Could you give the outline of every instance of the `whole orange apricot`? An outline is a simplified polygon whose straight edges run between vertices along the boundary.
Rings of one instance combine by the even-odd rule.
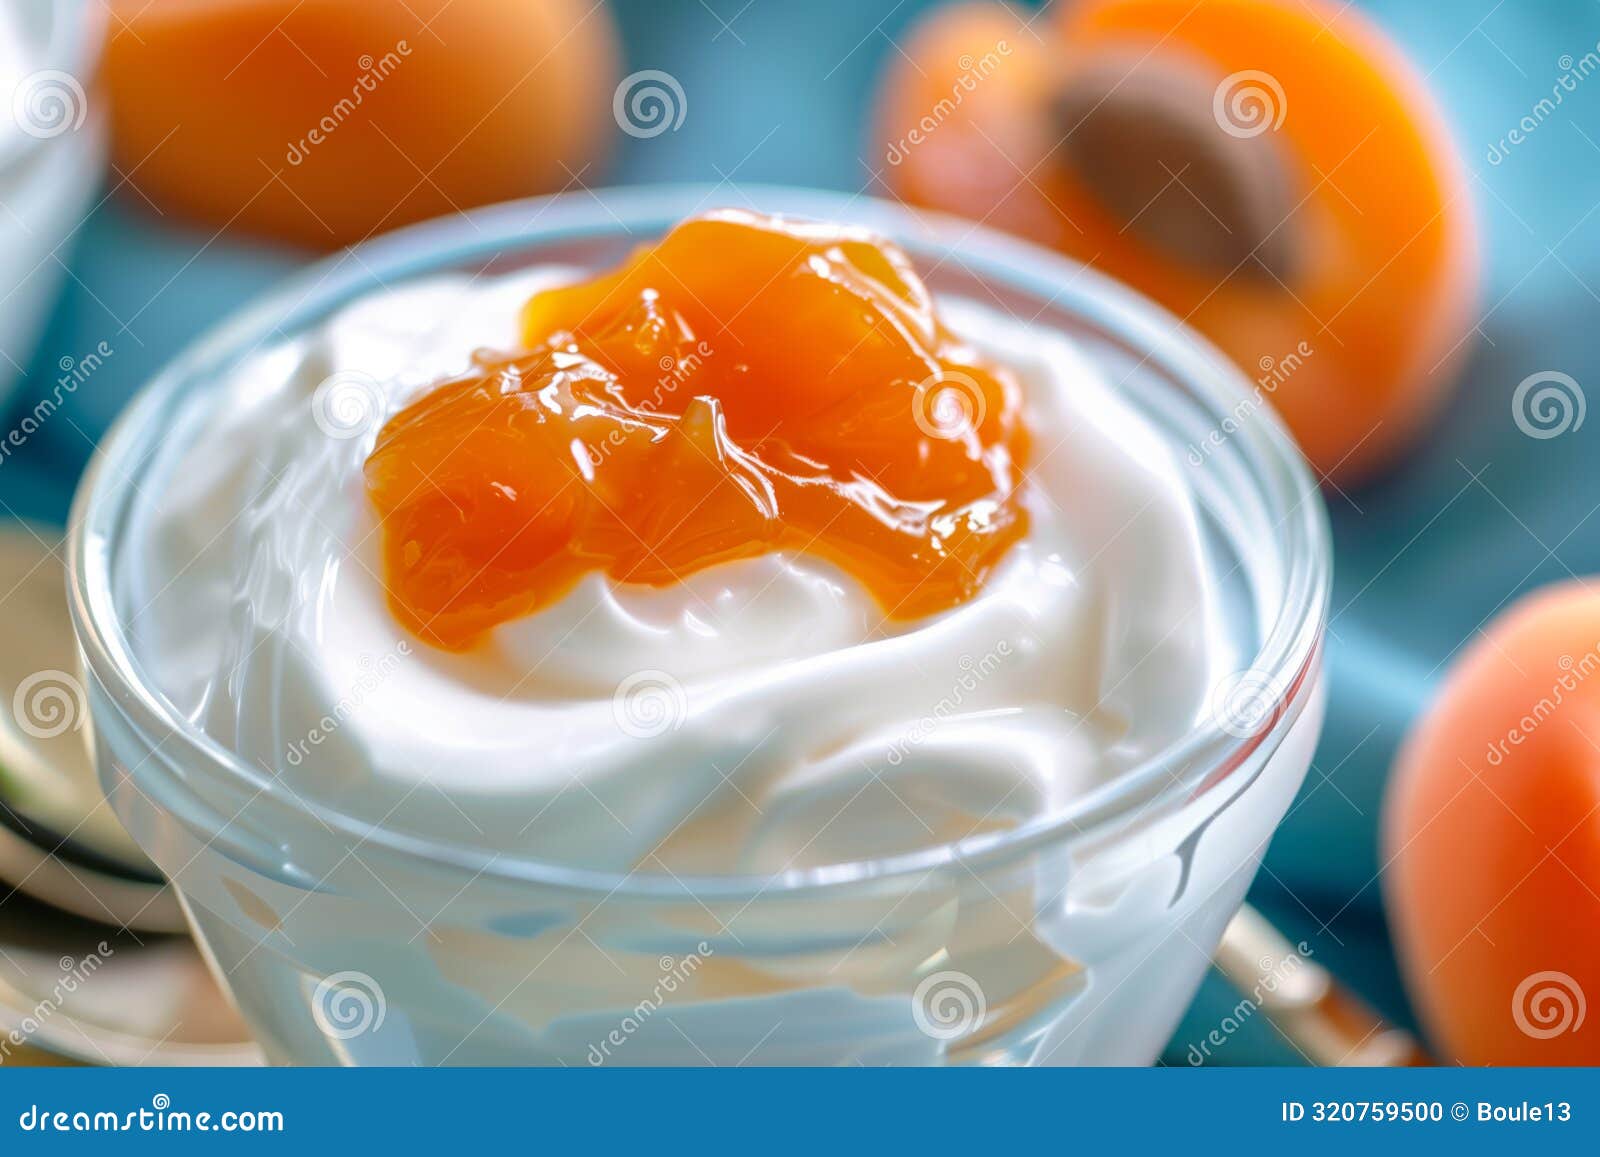
[[[1443,401],[1476,316],[1478,238],[1464,169],[1426,87],[1400,53],[1360,14],[1328,0],[1079,0],[1050,18],[983,1],[940,10],[925,21],[892,62],[880,95],[877,123],[885,184],[909,203],[960,213],[1038,240],[1129,283],[1208,336],[1238,364],[1283,416],[1317,470],[1341,483],[1361,478],[1394,458],[1424,427]]]
[[[1550,587],[1514,605],[1460,657],[1399,755],[1384,806],[1384,893],[1408,990],[1443,1060],[1469,1064],[1559,1065],[1600,1063],[1600,1018],[1590,1014],[1587,1002],[1600,997],[1600,588],[1573,582]]]
[[[596,179],[588,167],[602,156],[613,130],[611,104],[618,55],[609,10],[586,0],[307,0],[113,0],[104,72],[112,101],[114,161],[123,176],[156,205],[217,226],[233,226],[318,247],[338,246],[413,220]]]

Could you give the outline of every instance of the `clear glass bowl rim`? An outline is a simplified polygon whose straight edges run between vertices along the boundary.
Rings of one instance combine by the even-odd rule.
[[[922,249],[955,254],[968,270],[1066,310],[1146,356],[1204,401],[1220,424],[1250,397],[1251,385],[1227,358],[1177,318],[1119,282],[1048,250],[965,220],[858,195],[782,186],[743,185],[719,198],[724,187],[676,184],[587,190],[507,202],[410,226],[361,243],[357,262],[338,252],[314,263],[201,336],[142,388],[103,438],[76,492],[68,529],[68,591],[72,616],[86,663],[144,735],[168,735],[161,745],[182,745],[182,758],[260,789],[272,780],[198,729],[147,680],[116,617],[110,580],[111,548],[128,499],[127,479],[158,434],[158,424],[202,367],[214,367],[259,346],[273,333],[291,337],[375,286],[515,250],[606,235],[652,236],[693,211],[739,205],[867,226]],[[908,853],[761,876],[715,875],[690,877],[638,871],[623,873],[585,869],[387,830],[319,804],[301,800],[319,823],[366,846],[424,860],[445,870],[610,897],[752,901],[919,873],[975,872],[1059,842],[1083,838],[1132,811],[1213,789],[1259,747],[1279,742],[1309,694],[1320,652],[1331,579],[1331,539],[1315,478],[1281,421],[1264,405],[1235,423],[1224,452],[1238,453],[1278,526],[1283,582],[1281,609],[1248,666],[1284,693],[1259,733],[1240,737],[1209,718],[1182,739],[1064,809],[1009,829]],[[200,831],[201,839],[223,843],[221,833]]]

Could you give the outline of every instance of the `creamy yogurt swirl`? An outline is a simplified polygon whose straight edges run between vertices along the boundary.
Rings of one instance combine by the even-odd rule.
[[[386,607],[376,519],[361,474],[381,421],[442,377],[464,371],[475,348],[513,348],[520,304],[564,273],[546,268],[483,281],[447,277],[371,294],[308,335],[257,351],[172,434],[170,450],[136,508],[130,541],[138,545],[118,591],[142,659],[168,697],[220,743],[276,775],[286,791],[401,830],[593,869],[764,874],[857,860],[938,844],[1048,814],[1179,738],[1193,726],[1225,664],[1218,600],[1189,490],[1158,436],[1064,339],[965,301],[941,303],[948,324],[1019,375],[1034,446],[1024,495],[1031,526],[974,600],[918,623],[886,623],[866,592],[836,569],[809,557],[778,554],[706,568],[671,589],[618,585],[595,573],[543,612],[502,625],[471,652],[443,653],[408,635]]]

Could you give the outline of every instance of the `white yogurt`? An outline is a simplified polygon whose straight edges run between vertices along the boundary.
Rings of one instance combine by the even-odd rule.
[[[202,420],[204,432],[162,472],[136,514],[120,597],[143,661],[170,698],[223,745],[279,775],[292,793],[418,833],[595,869],[763,873],[857,860],[937,844],[1050,813],[1188,732],[1228,658],[1191,496],[1160,440],[1065,341],[963,301],[943,303],[951,327],[1017,370],[1034,442],[1025,494],[1031,528],[974,600],[917,624],[885,624],[868,594],[839,570],[810,557],[779,554],[708,568],[674,589],[619,586],[593,574],[551,608],[497,628],[484,646],[462,655],[436,651],[408,634],[389,613],[381,586],[380,533],[361,476],[380,420],[444,375],[464,370],[474,348],[515,346],[517,309],[535,288],[561,278],[547,269],[480,283],[444,278],[369,296],[310,336],[262,350],[244,362]],[[356,437],[348,435],[349,401],[377,403]]]

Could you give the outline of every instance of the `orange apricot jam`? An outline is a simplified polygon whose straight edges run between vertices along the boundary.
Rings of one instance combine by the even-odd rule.
[[[1028,521],[1017,495],[1027,442],[1017,381],[945,328],[903,251],[864,231],[721,210],[688,220],[614,270],[591,280],[536,293],[521,311],[523,353],[476,355],[472,372],[441,384],[387,421],[365,466],[366,487],[381,519],[386,584],[394,614],[423,640],[451,650],[469,647],[489,628],[548,606],[590,571],[619,582],[666,585],[713,564],[780,550],[828,560],[863,585],[889,620],[909,620],[946,610],[972,597]]]

